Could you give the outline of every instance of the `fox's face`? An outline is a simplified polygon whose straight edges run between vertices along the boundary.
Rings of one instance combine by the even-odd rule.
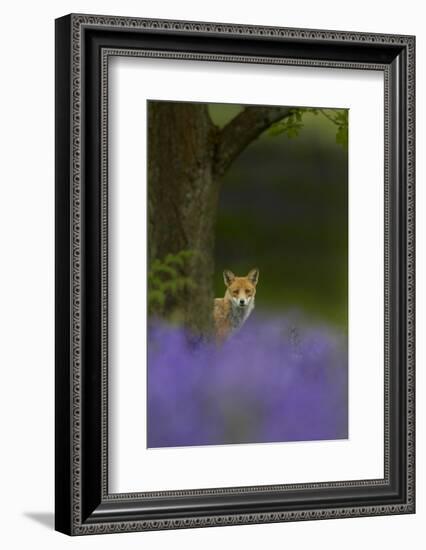
[[[259,275],[259,269],[252,269],[245,278],[236,276],[229,270],[225,270],[223,274],[228,296],[232,301],[233,305],[240,308],[244,308],[250,306],[254,298]]]

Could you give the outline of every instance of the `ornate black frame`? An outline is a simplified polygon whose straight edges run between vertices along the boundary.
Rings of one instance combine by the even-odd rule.
[[[360,516],[414,513],[414,206],[415,40],[413,36],[388,35],[179,21],[155,20],[72,14],[56,20],[56,444],[56,530],[73,535]],[[110,55],[122,55],[236,62],[289,64],[384,71],[385,81],[385,229],[385,385],[384,478],[358,481],[124,494],[109,494],[107,482],[107,181],[107,81],[108,59]]]

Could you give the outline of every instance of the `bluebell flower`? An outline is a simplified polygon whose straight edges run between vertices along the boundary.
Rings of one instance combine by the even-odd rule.
[[[295,324],[290,318],[275,317],[257,318],[248,321],[240,331],[219,347],[211,342],[194,342],[189,338],[184,329],[159,322],[151,323],[148,333],[148,370],[147,419],[148,447],[162,447],[343,439],[348,437],[348,369],[346,336],[328,327]]]

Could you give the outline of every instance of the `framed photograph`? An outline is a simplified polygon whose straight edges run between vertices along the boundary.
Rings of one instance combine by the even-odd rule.
[[[73,535],[414,513],[414,228],[415,38],[407,36],[71,14],[56,22],[56,530]]]

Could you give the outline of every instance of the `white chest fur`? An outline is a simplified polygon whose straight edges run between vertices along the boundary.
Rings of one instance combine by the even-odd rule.
[[[238,330],[244,323],[252,312],[254,308],[254,297],[247,306],[241,307],[233,302],[231,304],[230,317],[230,321],[233,332],[234,331]]]

